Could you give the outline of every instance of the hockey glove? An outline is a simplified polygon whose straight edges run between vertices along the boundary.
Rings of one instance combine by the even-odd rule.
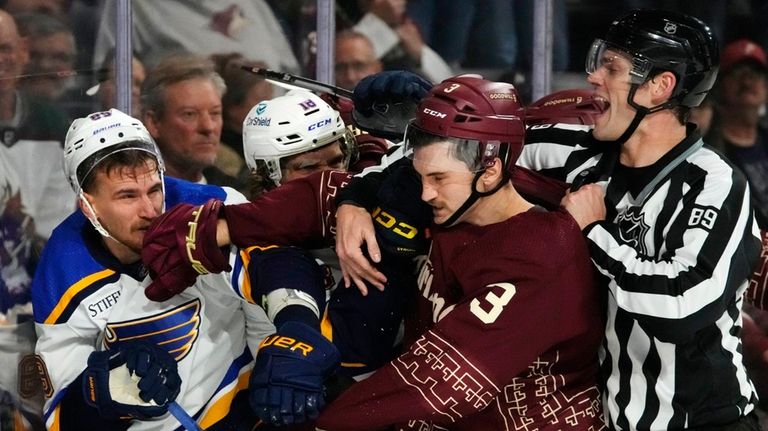
[[[216,240],[216,229],[223,205],[220,200],[212,199],[202,205],[178,204],[154,221],[145,235],[142,250],[142,259],[150,270],[153,281],[145,290],[145,295],[150,299],[156,301],[164,301],[181,292],[194,283],[197,275],[222,272],[231,269],[226,256],[218,246]]]
[[[280,326],[276,334],[270,335],[261,343],[250,380],[250,403],[255,412],[264,422],[277,426],[304,422],[310,419],[316,419],[324,405],[323,382],[340,362],[340,354],[335,346],[315,329],[305,324],[296,322],[288,322]]]
[[[178,374],[176,361],[164,350],[154,345],[142,342],[135,342],[118,349],[94,352],[89,356],[88,365],[84,373],[83,384],[84,397],[87,403],[98,410],[100,415],[106,419],[132,418],[146,419],[163,415],[167,412],[168,403],[175,400],[180,390],[181,380]]]
[[[385,71],[365,78],[356,86],[353,95],[355,109],[352,114],[355,124],[361,129],[374,135],[390,139],[401,139],[409,121],[415,117],[416,109],[419,102],[427,93],[433,85],[414,73],[403,71]]]

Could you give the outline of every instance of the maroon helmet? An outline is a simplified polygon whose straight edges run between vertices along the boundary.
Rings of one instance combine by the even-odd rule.
[[[592,90],[584,89],[568,89],[556,92],[543,97],[529,105],[526,109],[526,125],[563,123],[581,125],[594,125],[596,117],[604,111],[605,103],[594,99]]]
[[[436,136],[477,142],[482,165],[487,167],[498,156],[510,173],[513,169],[516,161],[522,150],[525,131],[524,111],[515,87],[510,83],[488,81],[477,75],[462,75],[450,78],[433,87],[419,104],[415,120],[410,125],[406,137],[406,146],[410,138]]]

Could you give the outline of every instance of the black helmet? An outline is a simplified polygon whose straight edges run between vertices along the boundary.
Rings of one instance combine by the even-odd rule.
[[[689,107],[698,106],[712,87],[717,75],[719,60],[719,50],[717,40],[709,27],[699,19],[681,13],[659,10],[636,10],[612,23],[604,39],[596,39],[587,58],[587,72],[590,73],[598,67],[603,50],[607,48],[615,48],[632,56],[633,68],[630,73],[633,84],[639,85],[663,71],[671,71],[677,76],[677,82],[668,107],[679,105]]]

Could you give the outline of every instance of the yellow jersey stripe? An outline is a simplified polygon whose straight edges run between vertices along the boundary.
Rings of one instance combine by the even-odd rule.
[[[84,289],[90,286],[96,282],[115,274],[115,271],[110,269],[106,269],[99,272],[94,273],[80,280],[68,288],[67,289],[53,310],[45,320],[44,324],[54,324],[65,310],[73,298]]]

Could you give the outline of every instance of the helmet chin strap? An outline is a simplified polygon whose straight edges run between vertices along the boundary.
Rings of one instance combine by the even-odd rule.
[[[82,191],[79,193],[79,197],[86,207],[87,207],[89,215],[86,216],[93,226],[103,237],[107,238],[111,238],[116,241],[103,226],[98,219],[96,215],[95,211],[93,207],[87,199]]]
[[[478,191],[477,186],[478,182],[485,170],[481,170],[474,175],[472,186],[472,190],[469,196],[465,201],[447,220],[442,223],[436,224],[441,227],[451,227],[457,223],[462,215],[476,202],[481,198],[489,196],[495,193],[510,181],[511,175],[505,170],[503,172],[501,181],[493,188],[491,190],[484,192]]]
[[[615,142],[620,145],[626,143],[636,130],[640,123],[646,115],[660,111],[664,109],[670,109],[678,105],[677,99],[671,99],[664,103],[651,108],[644,107],[636,103],[634,99],[635,94],[640,85],[638,84],[632,84],[627,99],[628,104],[636,110],[636,114],[630,124],[620,137]]]
[[[126,244],[113,237],[100,222],[97,217],[95,211],[93,207],[81,191],[79,197],[84,203],[84,204],[88,209],[90,214],[87,218],[96,230],[100,234],[106,239],[104,240],[110,239],[123,246],[130,249]]]

